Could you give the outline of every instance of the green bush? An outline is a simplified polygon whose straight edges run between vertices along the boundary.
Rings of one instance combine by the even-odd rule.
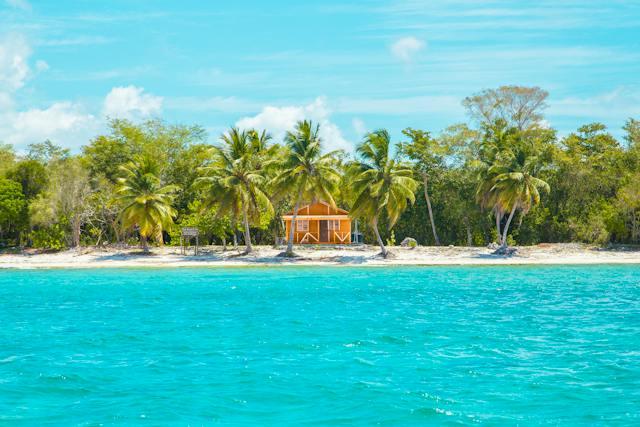
[[[65,235],[66,237],[65,229],[59,224],[53,224],[53,225],[32,231],[30,235],[32,242],[32,246],[35,248],[58,250],[64,249],[67,245]]]
[[[394,231],[391,231],[389,239],[387,239],[387,243],[386,241],[387,246],[396,246],[396,242],[395,233]]]

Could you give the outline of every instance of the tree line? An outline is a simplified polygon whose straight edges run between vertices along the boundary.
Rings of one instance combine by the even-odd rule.
[[[287,243],[286,254],[293,255],[293,236],[284,236],[283,215],[309,200],[320,199],[349,210],[352,217],[359,220],[367,242],[378,244],[384,256],[388,253],[387,246],[411,236],[424,245],[483,245],[536,244],[542,242],[582,242],[600,244],[640,244],[640,121],[630,118],[625,122],[623,140],[616,139],[602,123],[589,123],[562,137],[543,118],[548,92],[536,87],[505,86],[482,91],[463,100],[470,121],[450,126],[436,134],[417,128],[405,128],[399,141],[393,141],[384,128],[367,133],[352,153],[324,150],[319,125],[303,120],[280,141],[274,141],[268,130],[231,128],[211,145],[203,128],[152,120],[139,123],[118,119],[109,121],[108,133],[96,136],[76,154],[49,141],[31,144],[25,154],[18,156],[10,145],[0,145],[0,245],[7,247],[29,247],[50,249],[105,244],[177,244],[182,226],[197,227],[205,242],[225,245],[243,245],[248,253],[254,244]]]

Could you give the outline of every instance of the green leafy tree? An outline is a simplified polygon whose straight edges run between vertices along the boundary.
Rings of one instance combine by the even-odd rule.
[[[88,202],[93,190],[90,184],[89,171],[84,167],[80,159],[76,157],[68,157],[54,162],[51,166],[49,184],[44,196],[51,205],[51,209],[57,218],[67,218],[71,229],[71,247],[79,247],[81,242],[81,233],[82,227],[93,213],[93,206]]]
[[[440,246],[440,240],[436,229],[429,191],[429,178],[437,174],[441,173],[444,168],[444,158],[448,153],[447,147],[443,145],[436,139],[431,137],[430,133],[425,131],[408,128],[401,132],[410,139],[410,142],[400,144],[400,152],[404,154],[410,159],[415,162],[415,168],[422,181],[423,190],[429,216],[429,219],[435,244]]]
[[[364,140],[357,148],[358,159],[351,164],[349,173],[355,195],[351,213],[352,217],[363,217],[367,219],[373,229],[383,257],[387,257],[389,253],[384,244],[379,232],[378,224],[381,214],[386,213],[390,228],[394,225],[409,203],[413,204],[415,200],[415,192],[419,184],[414,178],[410,165],[400,162],[390,154],[390,136],[386,130],[379,130],[367,135]]]
[[[162,232],[172,226],[176,212],[172,205],[173,196],[176,190],[176,185],[162,185],[160,178],[160,168],[156,160],[148,156],[143,156],[121,167],[123,175],[118,181],[117,199],[122,206],[121,219],[123,227],[130,229],[137,226],[144,250],[148,251],[148,239],[153,236],[159,244],[163,243]]]
[[[490,123],[501,120],[521,131],[533,125],[538,124],[543,120],[542,112],[546,107],[547,92],[538,87],[529,87],[513,86],[502,86],[496,89],[487,89],[464,99],[463,104],[471,117],[481,123]]]
[[[0,238],[7,238],[9,233],[17,233],[21,229],[25,219],[27,203],[20,184],[12,180],[6,179],[0,179]]]
[[[304,120],[297,123],[294,131],[288,132],[285,137],[286,151],[280,165],[280,172],[275,178],[275,187],[284,192],[294,194],[294,207],[285,256],[293,256],[293,241],[297,214],[300,204],[304,200],[313,200],[320,198],[335,208],[336,204],[333,195],[340,177],[337,171],[337,165],[335,160],[336,152],[322,153],[322,141],[319,135],[319,125],[315,125],[310,121]]]
[[[0,141],[0,177],[4,177],[8,170],[12,168],[15,162],[16,157],[15,152],[12,145],[8,144],[2,144]]]
[[[70,150],[54,144],[49,140],[43,141],[45,142],[29,144],[28,148],[27,159],[35,160],[41,163],[46,164],[52,161],[65,159],[70,156]]]
[[[28,200],[32,200],[46,188],[48,180],[46,166],[38,160],[22,160],[15,165],[12,169],[7,172],[7,177],[21,184],[23,193]]]

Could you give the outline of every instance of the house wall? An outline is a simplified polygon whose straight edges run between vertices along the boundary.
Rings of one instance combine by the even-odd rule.
[[[342,243],[335,234],[333,230],[329,230],[329,241],[324,241],[317,242],[311,238],[309,241],[303,243],[316,244],[351,244],[351,220],[348,218],[340,220],[340,230],[337,230],[339,235],[345,239]],[[309,219],[309,232],[313,234],[316,238],[320,239],[320,220]],[[294,243],[300,243],[300,240],[305,237],[305,232],[296,232],[294,234]],[[286,229],[285,238],[288,239],[291,221],[289,220],[284,222]],[[306,213],[302,212],[300,213],[304,215]]]
[[[329,237],[328,241],[317,241],[310,237],[305,243],[314,244],[322,243],[331,244],[346,244],[351,243],[351,222],[350,218],[346,217],[340,220],[340,230],[336,230],[340,236],[345,241],[340,241],[333,230],[329,230]],[[300,208],[297,214],[305,216],[310,215],[345,215],[345,211],[333,208],[323,203],[316,203]],[[309,219],[309,232],[319,240],[320,236],[320,219]],[[294,229],[294,243],[300,243],[300,240],[304,238],[307,232],[299,232]],[[291,220],[285,220],[285,238],[288,239]]]

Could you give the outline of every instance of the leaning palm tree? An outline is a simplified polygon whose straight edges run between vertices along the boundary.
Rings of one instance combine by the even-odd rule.
[[[498,192],[493,190],[497,176],[509,170],[509,165],[513,164],[513,148],[519,144],[519,134],[515,128],[510,128],[504,120],[483,124],[484,135],[483,140],[479,148],[478,159],[470,165],[477,173],[479,185],[476,191],[476,198],[482,209],[490,209],[495,218],[498,244],[504,246],[502,238],[502,224],[504,216],[510,211],[511,206],[499,197]]]
[[[295,194],[294,203],[294,208],[285,256],[294,256],[293,250],[294,230],[298,210],[302,200],[313,200],[320,198],[334,207],[336,205],[332,194],[340,177],[336,167],[335,151],[324,154],[322,152],[322,141],[319,135],[319,125],[315,125],[310,121],[304,120],[297,123],[293,132],[287,132],[285,138],[286,150],[280,165],[280,172],[274,177],[274,188]]]
[[[176,211],[172,206],[173,196],[178,187],[174,185],[167,185],[163,186],[159,177],[159,164],[149,156],[142,156],[120,168],[123,174],[118,180],[118,186],[116,190],[116,198],[123,206],[120,217],[124,229],[138,227],[139,232],[144,251],[148,253],[148,239],[152,237],[161,244],[162,240],[162,231],[170,227],[173,223],[173,219],[176,215]]]
[[[348,172],[355,196],[351,212],[352,217],[362,216],[367,219],[372,227],[381,250],[381,255],[386,258],[389,254],[383,242],[378,229],[379,218],[384,212],[388,216],[390,228],[394,225],[409,203],[415,203],[415,193],[419,184],[414,178],[414,173],[410,165],[400,162],[390,154],[390,136],[386,130],[379,130],[367,135],[364,140],[357,148],[358,159],[350,165]]]
[[[518,168],[514,170],[506,170],[496,175],[493,179],[493,186],[490,191],[497,204],[503,212],[510,212],[502,232],[501,243],[503,247],[507,247],[507,239],[509,228],[515,213],[519,209],[523,215],[526,215],[532,207],[540,203],[540,191],[549,192],[550,188],[549,184],[543,180],[532,175],[532,170],[535,160],[529,159],[525,159],[522,153],[517,156],[517,162]]]
[[[264,132],[261,139],[255,131],[245,131],[237,128],[233,128],[221,136],[222,145],[212,147],[212,161],[210,165],[202,169],[206,175],[199,180],[208,184],[205,200],[205,206],[217,206],[219,215],[229,214],[233,219],[242,214],[245,243],[245,254],[251,253],[252,249],[250,230],[250,225],[252,220],[259,218],[261,211],[273,212],[272,204],[264,191],[266,180],[261,168],[264,160],[264,152],[268,138]]]

